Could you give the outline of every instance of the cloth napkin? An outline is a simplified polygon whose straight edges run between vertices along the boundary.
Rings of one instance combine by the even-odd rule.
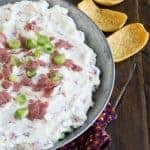
[[[114,109],[110,103],[109,103],[103,112],[97,120],[92,127],[91,127],[82,135],[72,142],[59,149],[60,150],[102,150],[109,146],[111,139],[110,135],[106,132],[106,127],[113,121],[117,119],[117,115]]]

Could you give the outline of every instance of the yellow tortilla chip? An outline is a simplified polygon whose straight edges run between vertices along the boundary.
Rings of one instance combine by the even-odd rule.
[[[132,56],[137,53],[145,46],[149,39],[149,34],[146,30],[142,24],[138,23],[135,23],[128,25],[124,27],[118,31],[117,31],[111,35],[107,38],[109,44],[112,50],[113,55],[114,59],[115,62],[119,62],[124,60]]]
[[[124,1],[125,0],[94,0],[95,2],[101,5],[108,6],[113,6],[118,4]]]
[[[78,8],[88,15],[96,24],[102,31],[107,32],[111,32],[115,31],[119,29],[126,23],[127,19],[127,15],[124,13],[122,13],[120,12],[107,9],[101,9],[95,5],[95,3],[91,0],[84,0],[78,4]]]

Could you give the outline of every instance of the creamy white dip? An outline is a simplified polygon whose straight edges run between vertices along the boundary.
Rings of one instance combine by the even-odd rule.
[[[36,38],[36,32],[31,30],[29,31],[25,30],[25,27],[28,22],[36,21],[39,28],[39,33],[53,37],[52,43],[55,43],[57,40],[62,39],[72,44],[72,48],[68,49],[62,48],[57,48],[57,52],[65,54],[66,59],[71,59],[74,63],[83,69],[80,71],[74,71],[64,66],[60,67],[58,70],[63,76],[61,83],[55,87],[50,97],[43,97],[42,92],[33,91],[31,87],[23,86],[18,92],[14,92],[11,86],[6,90],[14,99],[18,93],[25,93],[29,99],[39,100],[43,102],[47,101],[49,103],[46,113],[42,119],[29,120],[27,117],[19,120],[15,119],[14,114],[16,110],[21,107],[13,100],[0,107],[0,150],[6,150],[17,149],[18,145],[27,144],[20,149],[32,149],[37,150],[46,149],[53,146],[58,140],[63,132],[68,131],[72,131],[72,128],[76,128],[83,125],[87,118],[87,110],[93,105],[92,98],[92,94],[96,86],[98,86],[100,82],[99,78],[100,70],[95,66],[96,62],[96,55],[91,48],[88,47],[84,42],[84,33],[78,30],[72,18],[68,16],[68,9],[58,6],[50,7],[46,1],[33,2],[29,1],[22,1],[14,4],[10,4],[0,7],[0,26],[3,26],[3,32],[9,41],[20,34],[26,38]],[[31,79],[35,84],[41,74],[47,74],[49,70],[48,66],[40,66],[37,70],[37,75]],[[21,67],[14,67],[13,68],[12,74],[17,76],[17,81],[20,81],[22,76],[25,74],[25,70]],[[50,64],[49,54],[44,53],[38,59]],[[24,51],[13,55],[14,55],[23,61],[25,52]],[[1,49],[4,45],[0,45]],[[33,59],[35,57],[29,56]],[[34,49],[30,50],[34,52]],[[2,86],[0,90],[3,90]]]

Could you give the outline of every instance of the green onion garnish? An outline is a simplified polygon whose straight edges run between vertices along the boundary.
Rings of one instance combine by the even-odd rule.
[[[64,132],[62,132],[58,140],[61,141],[64,139],[65,139],[66,135],[66,133]]]
[[[36,70],[28,70],[27,69],[26,74],[29,78],[31,78],[35,76],[36,76]]]
[[[20,105],[22,105],[26,104],[27,100],[28,100],[26,95],[24,94],[18,94],[16,98],[16,102]]]
[[[51,43],[46,43],[48,44],[44,45],[44,49],[46,53],[51,54],[54,52],[54,45]]]
[[[19,67],[21,65],[21,61],[19,60],[20,59],[15,56],[12,56],[10,62],[13,66],[15,66]]]
[[[35,58],[39,58],[43,53],[44,52],[40,49],[36,49],[33,53],[35,57]]]
[[[61,73],[57,72],[52,72],[50,75],[49,79],[52,81],[57,82],[61,81],[63,79],[63,75]]]
[[[50,40],[48,36],[44,35],[38,33],[37,36],[37,41],[38,45],[42,45],[42,46],[50,42]]]
[[[30,49],[38,47],[37,46],[37,41],[34,39],[33,39],[30,38],[26,39],[26,48]]]
[[[9,76],[9,80],[13,82],[17,82],[17,76],[12,74],[12,75]]]
[[[11,39],[13,40],[8,41],[8,44],[9,48],[13,49],[17,49],[21,47],[21,42],[20,41],[16,39]]]
[[[29,113],[28,108],[21,108],[17,110],[16,110],[15,114],[15,118],[19,120],[20,120],[26,117],[28,114]]]
[[[53,59],[54,63],[58,65],[63,65],[64,64],[66,59],[65,60],[65,55],[63,54],[59,54],[53,57]]]

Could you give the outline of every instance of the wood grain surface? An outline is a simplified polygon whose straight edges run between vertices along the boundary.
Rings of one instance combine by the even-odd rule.
[[[112,134],[113,142],[109,149],[112,150],[148,150],[150,149],[149,145],[150,141],[148,138],[150,131],[150,79],[150,71],[149,67],[150,63],[150,42],[145,48],[144,48],[142,52],[126,61],[116,65],[116,84],[115,89],[113,93],[112,100],[114,101],[118,93],[126,79],[130,67],[133,61],[137,62],[138,67],[134,75],[133,79],[128,87],[126,92],[122,100],[122,104],[118,109],[118,120],[113,124],[109,128],[110,133]],[[150,0],[124,0],[126,1],[119,6],[119,5],[114,9],[122,10],[128,14],[129,18],[127,23],[138,22],[142,22],[149,32],[150,30]]]
[[[138,66],[135,72],[133,78],[128,87],[122,99],[122,103],[117,110],[118,116],[118,120],[109,126],[107,130],[108,130],[112,137],[112,143],[108,149],[111,150],[150,150],[150,120],[150,41],[147,46],[143,50],[142,52],[131,58],[127,60],[116,65],[116,82],[114,91],[111,100],[113,104],[121,89],[125,83],[127,79],[130,69],[133,63],[136,62]],[[125,12],[128,16],[128,23],[139,22],[143,23],[147,30],[150,32],[150,0],[124,0],[124,2],[116,6],[110,7],[111,9],[120,11]],[[72,0],[72,3],[77,4],[81,0]]]

